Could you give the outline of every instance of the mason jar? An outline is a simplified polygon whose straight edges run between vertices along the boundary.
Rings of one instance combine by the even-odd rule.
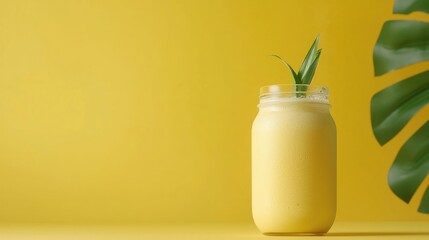
[[[259,111],[253,123],[252,130],[252,213],[255,224],[264,235],[322,234],[327,232],[335,221],[336,209],[336,126],[330,112],[331,107],[328,100],[328,89],[324,87],[314,87],[307,85],[273,85],[260,88],[260,94]]]

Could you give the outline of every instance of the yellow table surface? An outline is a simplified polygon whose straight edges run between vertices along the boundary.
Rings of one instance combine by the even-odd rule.
[[[231,224],[227,225],[213,224],[173,225],[117,225],[83,226],[61,225],[37,225],[0,226],[0,240],[17,239],[59,239],[63,240],[74,239],[124,239],[128,240],[139,239],[185,239],[189,240],[198,239],[266,239],[345,239],[429,239],[429,222],[336,222],[328,234],[321,236],[265,236],[260,233],[253,224]]]

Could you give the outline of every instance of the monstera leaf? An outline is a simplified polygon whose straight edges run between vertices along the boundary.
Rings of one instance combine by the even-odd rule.
[[[394,13],[407,14],[408,14],[415,11],[418,12],[422,12],[429,13],[429,5],[427,2],[427,0],[411,0],[413,1],[407,0],[402,0],[398,1],[395,1],[394,9]]]
[[[429,103],[429,71],[424,71],[390,86],[375,94],[371,101],[371,121],[374,134],[379,143],[383,145],[397,135],[419,110]],[[374,49],[373,56],[375,76],[379,76],[415,63],[429,60],[429,23],[421,21],[402,20],[386,21]],[[412,136],[406,142],[399,151],[389,171],[388,182],[391,189],[399,198],[408,203],[418,188],[429,173],[429,120]],[[394,12],[405,14],[416,11],[429,13],[429,0],[396,0]],[[429,186],[427,186],[419,207],[418,212],[429,213]]]

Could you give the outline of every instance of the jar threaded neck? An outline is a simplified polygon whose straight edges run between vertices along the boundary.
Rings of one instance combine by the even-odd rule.
[[[272,85],[261,87],[260,92],[260,103],[275,102],[315,102],[320,103],[329,104],[329,92],[327,87],[321,86],[322,87],[315,86],[311,86],[307,84],[280,84],[276,85]]]

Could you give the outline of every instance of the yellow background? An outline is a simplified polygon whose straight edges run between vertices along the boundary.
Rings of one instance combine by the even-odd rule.
[[[384,20],[396,18],[427,18],[422,14],[392,16],[393,1],[362,0],[358,2],[334,0],[276,1],[201,1],[195,0],[171,1],[33,1],[0,1],[0,223],[154,223],[251,221],[250,202],[250,127],[257,112],[258,92],[262,85],[291,82],[288,71],[276,60],[267,56],[273,53],[279,54],[297,68],[316,35],[320,32],[322,53],[314,84],[328,86],[331,91],[332,112],[338,128],[338,205],[337,220],[429,220],[428,216],[416,212],[423,188],[429,184],[428,178],[408,206],[389,190],[386,179],[388,170],[399,148],[429,117],[429,107],[419,113],[398,136],[384,147],[380,147],[373,136],[370,124],[369,106],[371,96],[388,85],[429,67],[425,62],[376,79],[373,75],[372,50]]]

